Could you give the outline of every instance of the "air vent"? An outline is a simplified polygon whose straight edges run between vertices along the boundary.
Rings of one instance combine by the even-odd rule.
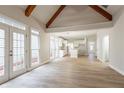
[[[108,8],[108,5],[102,5],[102,7],[107,8]]]

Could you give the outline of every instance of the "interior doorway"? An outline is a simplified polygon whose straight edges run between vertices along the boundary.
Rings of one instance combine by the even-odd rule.
[[[89,42],[88,45],[88,53],[90,54],[94,54],[95,56],[95,42]]]
[[[109,35],[105,35],[107,36],[104,36],[102,45],[103,49],[102,55],[103,57],[104,62],[109,62]]]
[[[109,62],[109,35],[105,35],[107,36],[104,36],[103,41],[103,58],[105,62]]]
[[[59,39],[53,36],[50,36],[50,59],[54,59],[59,57]]]
[[[90,60],[95,60],[96,56],[96,45],[95,41],[92,41],[88,42],[88,55]]]

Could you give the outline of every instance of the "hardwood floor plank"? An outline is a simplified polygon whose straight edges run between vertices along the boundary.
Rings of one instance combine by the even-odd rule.
[[[34,70],[16,78],[6,83],[1,85],[0,87],[20,87],[41,88],[45,87],[46,88],[85,88],[83,87],[94,88],[98,87],[107,88],[119,87],[123,88],[124,86],[124,76],[121,75],[107,66],[106,64],[102,63],[95,59],[92,60],[87,57],[80,57],[77,59],[70,58],[68,57],[63,57],[65,58],[57,59],[48,64],[42,66]]]

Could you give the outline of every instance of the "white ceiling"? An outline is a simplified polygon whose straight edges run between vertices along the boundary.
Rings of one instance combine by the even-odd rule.
[[[120,9],[123,5],[109,5],[107,9],[104,8],[100,6],[102,8],[109,12],[111,14],[112,14],[113,17]]]
[[[27,7],[27,5],[18,5],[18,7],[22,9],[24,12]],[[16,6],[17,6],[17,5],[16,4]]]
[[[60,6],[58,5],[54,6],[56,5],[40,5],[39,7],[38,5],[32,15],[38,19],[40,21],[45,24],[50,20],[51,16],[52,15],[57,11]]]
[[[57,27],[65,27],[69,26],[82,25],[92,24],[101,22],[105,22],[108,21],[108,20],[98,13],[86,5],[67,5],[65,8],[60,14],[54,21],[51,25],[50,27],[54,28]],[[48,21],[57,10],[60,6],[61,5],[37,5],[37,6],[33,12],[32,15],[34,17],[41,23],[46,24]],[[121,5],[109,5],[107,9],[106,9],[102,7],[104,9],[110,13],[110,14],[115,15],[117,12],[121,7]],[[22,5],[19,6],[24,12],[27,6],[23,5]]]
[[[54,21],[51,25],[50,27],[52,28],[59,27],[63,27],[79,25],[84,25],[97,23],[101,22],[105,22],[108,21],[108,20],[98,13],[86,5],[69,5],[65,7],[65,8]],[[52,16],[57,10],[60,6],[61,5],[37,5],[37,6],[33,12],[32,15],[36,19],[41,23],[46,24]],[[52,35],[54,35],[65,38],[66,39],[80,39],[84,37],[82,36],[90,36],[96,34],[96,31],[94,30],[90,31],[75,31],[64,32],[52,33]],[[109,5],[107,9],[104,8],[100,6],[100,7],[104,9],[114,16],[122,6],[120,5]],[[19,6],[24,12],[27,6],[23,5],[21,6]]]
[[[45,24],[47,23],[52,16],[58,9],[60,6],[61,5],[37,5],[35,9],[34,8],[33,12],[31,16],[33,16],[42,23]],[[19,6],[24,12],[26,10],[27,6],[28,5],[19,5]]]
[[[82,25],[91,24],[96,23],[109,21],[101,15],[99,14],[95,11],[89,7],[84,5],[76,5],[74,6],[69,6],[65,7],[65,8],[61,13],[55,20],[52,24],[51,27],[65,27],[69,26]]]

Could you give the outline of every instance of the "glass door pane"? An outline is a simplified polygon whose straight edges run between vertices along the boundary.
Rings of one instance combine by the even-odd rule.
[[[9,37],[8,33],[9,35],[8,31],[8,27],[2,24],[0,24],[0,83],[2,83],[8,80],[8,69],[9,61],[8,63],[9,59],[9,47],[8,43],[9,39]]]
[[[1,29],[0,30],[0,76],[4,76],[4,68],[5,58],[4,60],[5,56],[4,54],[6,53],[4,53],[5,51],[5,43],[4,45],[5,41],[5,31]]]
[[[13,71],[16,71],[24,68],[25,67],[25,63],[24,60],[25,62],[24,58],[25,60],[24,55],[24,35],[19,33],[15,33],[14,31],[13,36]]]

